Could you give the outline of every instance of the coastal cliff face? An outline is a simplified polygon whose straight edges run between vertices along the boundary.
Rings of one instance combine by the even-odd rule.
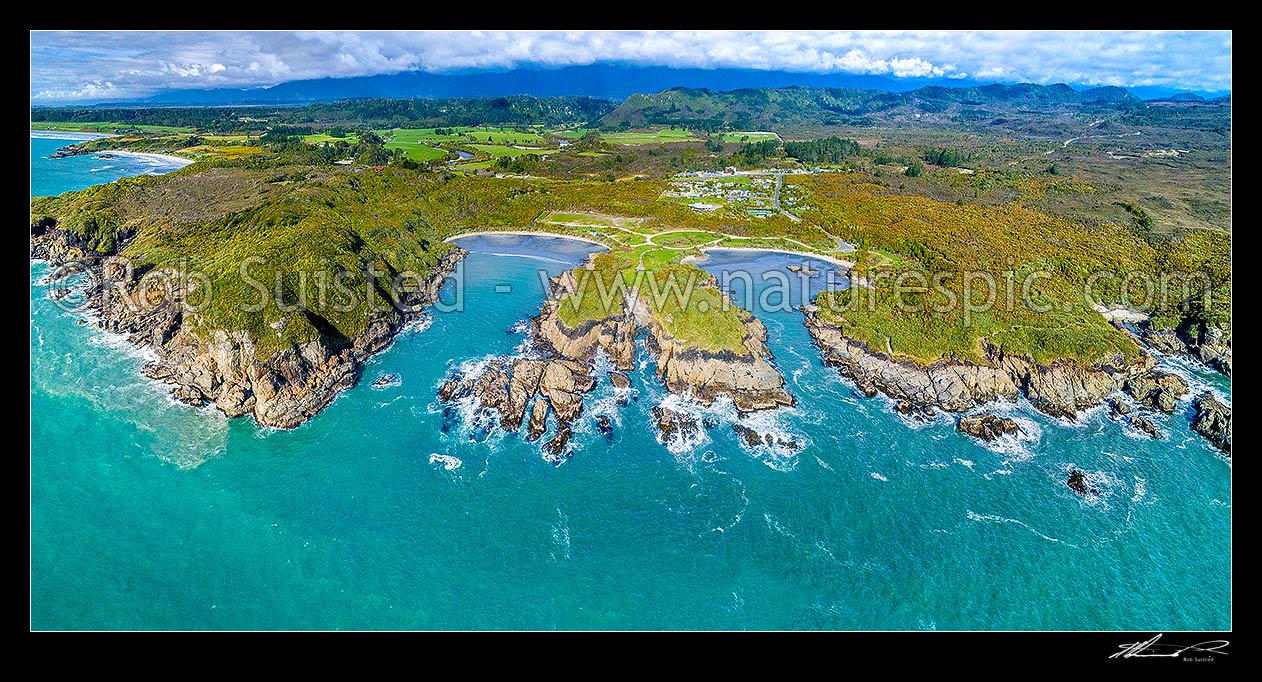
[[[1014,400],[1023,395],[1038,409],[1053,416],[1073,418],[1079,411],[1098,405],[1108,396],[1121,390],[1127,379],[1145,374],[1154,365],[1151,356],[1144,354],[1140,360],[1129,363],[1123,356],[1109,357],[1085,367],[1071,361],[1061,361],[1041,366],[1028,357],[1008,354],[990,343],[984,349],[986,364],[952,360],[939,361],[926,366],[896,358],[871,349],[864,343],[845,336],[841,329],[821,321],[812,311],[807,311],[805,323],[826,364],[837,367],[842,375],[855,381],[860,390],[870,396],[879,391],[897,400],[906,401],[921,410],[937,408],[952,412],[962,412],[998,399]]]
[[[1206,392],[1198,396],[1194,403],[1195,413],[1192,423],[1192,428],[1221,450],[1225,452],[1227,457],[1231,457],[1231,409],[1218,400],[1210,393]]]
[[[603,351],[612,363],[624,372],[634,368],[636,321],[632,316],[624,314],[613,315],[601,319],[585,321],[573,330],[563,323],[558,314],[563,296],[577,289],[573,271],[566,271],[550,280],[550,292],[542,306],[539,315],[532,319],[535,338],[541,349],[558,357],[589,364],[594,361],[598,351]]]
[[[1192,337],[1170,328],[1156,329],[1149,327],[1143,330],[1140,336],[1147,345],[1161,352],[1186,354],[1197,358],[1206,364],[1227,376],[1231,376],[1232,354],[1232,336],[1230,331],[1208,326],[1196,336]]]
[[[125,268],[88,248],[81,235],[46,225],[32,227],[31,256],[57,265],[76,264],[93,282],[85,292],[85,310],[93,313],[101,329],[126,336],[132,344],[152,350],[157,359],[144,368],[145,375],[174,385],[172,396],[193,406],[211,402],[230,417],[253,415],[258,425],[293,429],[329,405],[339,392],[356,384],[365,360],[386,347],[413,315],[392,307],[375,313],[364,331],[337,348],[322,338],[286,348],[262,360],[257,358],[254,340],[245,331],[196,330],[195,314],[185,314],[184,298],[192,292],[175,287],[155,298],[153,292],[141,290],[139,276],[127,277]],[[457,249],[440,261],[429,279],[406,296],[403,307],[411,311],[434,302],[444,279],[465,254]]]
[[[794,405],[794,398],[785,390],[783,377],[770,362],[771,354],[765,343],[767,336],[765,326],[750,314],[744,321],[745,335],[742,343],[745,352],[739,355],[731,352],[715,353],[694,348],[670,335],[648,311],[648,306],[641,303],[637,307],[637,318],[642,319],[648,331],[648,350],[656,356],[658,375],[668,390],[679,395],[691,395],[704,404],[710,406],[719,395],[726,395],[732,399],[739,412],[750,412]]]
[[[508,431],[518,430],[529,412],[528,439],[537,439],[546,431],[548,415],[554,416],[558,428],[544,447],[544,458],[559,465],[572,454],[568,446],[572,425],[583,412],[583,396],[597,385],[595,360],[602,352],[619,371],[634,370],[636,333],[641,328],[648,330],[648,349],[657,359],[658,375],[671,393],[691,396],[709,406],[720,395],[729,396],[741,413],[794,404],[779,373],[770,363],[771,355],[765,344],[766,328],[750,315],[745,320],[744,354],[706,352],[670,336],[633,292],[626,297],[619,311],[604,318],[586,320],[572,329],[557,315],[564,298],[576,290],[573,270],[550,279],[550,290],[538,316],[532,319],[531,357],[493,359],[477,376],[451,378],[438,391],[440,401],[451,402],[472,395],[480,407],[495,409],[500,415],[500,427]],[[608,379],[618,391],[631,392],[626,375],[611,371]],[[610,428],[608,416],[596,415],[602,432]],[[665,438],[675,427],[658,425]]]

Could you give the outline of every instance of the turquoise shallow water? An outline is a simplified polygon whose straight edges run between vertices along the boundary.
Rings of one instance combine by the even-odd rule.
[[[170,402],[163,388],[141,377],[142,355],[54,307],[38,284],[46,266],[33,265],[31,301],[31,480],[32,624],[33,628],[310,628],[1091,629],[1214,629],[1230,627],[1231,467],[1187,427],[1184,415],[1154,419],[1169,439],[1159,442],[1134,437],[1097,410],[1072,424],[1047,418],[1020,404],[1000,409],[1023,422],[1031,438],[989,449],[958,434],[947,420],[912,428],[881,399],[862,399],[820,362],[796,311],[765,313],[770,346],[800,405],[753,420],[808,444],[799,454],[747,450],[729,429],[734,414],[721,406],[705,412],[715,424],[701,443],[662,445],[654,437],[648,410],[667,398],[645,363],[631,376],[638,400],[614,412],[607,383],[597,388],[584,415],[613,414],[616,428],[608,440],[585,419],[574,438],[581,450],[561,468],[544,463],[535,444],[479,428],[475,414],[438,407],[433,392],[448,374],[494,354],[513,353],[526,338],[518,324],[535,312],[542,297],[538,268],[554,274],[583,258],[588,247],[568,241],[503,237],[465,239],[465,311],[439,314],[405,334],[366,369],[364,381],[303,427],[282,433]],[[68,171],[37,156],[33,139],[33,195],[91,184],[99,173]],[[793,261],[784,255],[716,252],[705,267],[776,270]],[[1087,502],[1063,485],[1070,464],[1089,472],[1104,494]],[[1173,364],[1199,387],[1208,385],[1230,399],[1230,381],[1182,362]],[[457,456],[464,466],[450,471],[428,461],[432,452]],[[368,382],[385,372],[400,374],[398,385],[375,389]]]
[[[86,155],[55,159],[47,158],[57,149],[81,140],[101,136],[37,132],[32,131],[31,147],[32,196],[45,195],[54,195],[141,174],[158,174],[172,171],[181,166],[163,160],[149,157],[118,156],[111,159],[103,159],[93,155]]]

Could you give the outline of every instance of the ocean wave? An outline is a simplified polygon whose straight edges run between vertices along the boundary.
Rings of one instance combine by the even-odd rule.
[[[1001,462],[1004,466],[1031,460],[1036,456],[1035,450],[1042,441],[1043,433],[1042,427],[1031,414],[1032,407],[1015,402],[998,401],[986,405],[967,414],[993,414],[998,417],[1013,419],[1021,429],[1015,433],[1001,435],[992,441],[970,438],[976,445],[1002,456]]]
[[[568,522],[568,518],[562,509],[558,507],[557,510],[558,520],[552,524],[550,528],[552,541],[554,549],[551,555],[554,561],[565,560],[571,559],[571,543],[570,530]]]
[[[73,141],[79,142],[112,137],[116,137],[116,135],[97,133],[91,133],[63,131],[30,130],[30,138],[41,139],[51,139]]]
[[[661,408],[667,409],[695,421],[697,428],[687,432],[679,428],[668,438],[664,438],[653,419],[651,411],[645,413],[648,423],[647,427],[675,458],[677,462],[690,470],[694,468],[697,459],[694,452],[710,443],[711,439],[705,424],[705,416],[714,414],[718,411],[713,407],[708,408],[693,399],[668,393],[658,404]]]
[[[1060,485],[1064,485],[1068,472],[1077,469],[1082,471],[1084,475],[1084,481],[1090,494],[1085,495],[1075,494],[1081,504],[1090,507],[1099,507],[1101,511],[1107,511],[1111,509],[1110,501],[1118,492],[1126,489],[1125,483],[1114,473],[1109,471],[1078,466],[1071,462],[1055,472],[1054,480]]]
[[[1081,549],[1079,546],[1061,539],[1047,535],[1041,532],[1022,521],[1013,518],[1009,518],[991,514],[980,514],[970,510],[966,510],[966,516],[969,520],[982,523],[1005,524],[1014,524],[1024,528],[1039,537],[1050,542],[1061,543],[1076,549]]]
[[[462,460],[452,455],[437,453],[431,453],[428,458],[428,462],[432,465],[438,465],[443,469],[447,471],[453,471],[461,468],[463,464]]]
[[[769,467],[775,470],[785,472],[790,471],[796,467],[799,453],[812,446],[813,442],[805,432],[792,428],[791,421],[796,408],[782,408],[774,410],[765,410],[739,417],[733,408],[729,411],[725,409],[721,413],[723,418],[735,416],[732,422],[753,430],[760,434],[772,436],[772,444],[764,442],[752,447],[740,438],[736,440],[742,449],[752,454]]]
[[[735,478],[724,472],[715,470],[715,474],[722,476],[729,476],[738,489],[738,494],[742,503],[740,510],[735,513],[725,524],[717,524],[711,528],[711,533],[725,533],[732,528],[739,524],[743,519],[745,513],[748,509],[750,501],[743,482]],[[702,460],[707,461],[703,454]]]
[[[1133,476],[1134,483],[1133,490],[1133,494],[1131,500],[1132,503],[1139,503],[1144,500],[1147,494],[1147,480],[1138,476]]]
[[[1181,354],[1165,354],[1158,357],[1157,367],[1162,370],[1178,376],[1188,384],[1188,392],[1178,400],[1178,404],[1185,407],[1202,393],[1208,391],[1217,399],[1230,407],[1231,403],[1230,395],[1215,384],[1211,379],[1218,376],[1217,371],[1197,359]]]

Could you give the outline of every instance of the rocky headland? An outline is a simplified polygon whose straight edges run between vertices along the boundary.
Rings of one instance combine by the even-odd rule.
[[[821,320],[813,309],[807,307],[805,323],[826,364],[837,367],[842,375],[854,381],[863,394],[871,396],[879,391],[896,400],[907,403],[908,409],[922,412],[935,408],[958,413],[1000,399],[1012,401],[1023,395],[1039,410],[1056,417],[1073,418],[1080,412],[1100,404],[1105,398],[1120,391],[1128,380],[1148,373],[1153,368],[1153,358],[1145,353],[1135,360],[1129,360],[1119,354],[1105,358],[1089,366],[1083,366],[1071,360],[1040,364],[1025,356],[1011,354],[992,344],[983,342],[984,363],[947,359],[925,365],[874,350],[863,342],[847,337],[840,328]]]
[[[404,294],[401,306],[374,311],[364,331],[340,344],[323,337],[291,346],[262,359],[257,356],[254,339],[245,331],[198,329],[196,317],[183,303],[191,293],[177,284],[158,294],[141,286],[142,276],[111,256],[123,251],[131,235],[120,231],[111,254],[95,251],[81,234],[59,228],[47,218],[31,226],[31,258],[79,270],[87,281],[83,308],[103,330],[126,336],[131,343],[151,350],[157,358],[143,369],[147,376],[173,385],[172,396],[193,406],[210,402],[230,417],[252,415],[260,426],[293,429],[326,407],[340,391],[357,384],[365,360],[388,346],[404,325],[418,316],[421,309],[436,300],[440,286],[466,252],[457,248],[441,259],[423,285]]]
[[[587,319],[571,328],[558,310],[577,289],[575,271],[567,271],[549,281],[550,289],[538,315],[531,320],[531,342],[525,358],[496,358],[475,376],[450,378],[438,391],[440,401],[451,402],[472,394],[480,407],[495,409],[500,415],[500,426],[509,432],[518,430],[529,405],[528,439],[540,438],[546,430],[549,414],[557,421],[555,434],[544,446],[544,458],[559,464],[572,454],[567,447],[573,424],[583,412],[583,395],[591,391],[600,379],[595,365],[602,354],[617,369],[608,373],[608,379],[618,393],[631,393],[627,372],[635,368],[636,336],[642,330],[646,332],[646,346],[657,364],[657,374],[669,391],[710,405],[720,396],[728,396],[742,413],[793,404],[793,397],[785,390],[783,378],[771,363],[764,326],[757,319],[735,308],[733,314],[744,314],[743,353],[706,351],[671,336],[634,289],[626,292],[619,307],[606,317]],[[665,440],[702,426],[689,418],[660,406],[653,410],[660,434]],[[606,434],[612,429],[607,415],[595,415],[598,430]],[[621,405],[627,402],[625,394],[617,400]]]

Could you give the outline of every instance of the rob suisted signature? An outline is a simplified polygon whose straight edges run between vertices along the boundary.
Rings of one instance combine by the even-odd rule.
[[[1163,634],[1159,634],[1145,641],[1123,644],[1119,646],[1120,650],[1112,654],[1109,659],[1124,658],[1180,658],[1186,655],[1193,660],[1212,660],[1212,656],[1200,657],[1195,654],[1227,654],[1223,649],[1230,643],[1226,640],[1212,640],[1189,645],[1177,645],[1160,643]]]

